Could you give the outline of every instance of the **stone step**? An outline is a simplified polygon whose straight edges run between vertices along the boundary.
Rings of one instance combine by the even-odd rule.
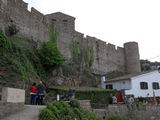
[[[23,110],[17,113],[4,118],[1,120],[38,120],[38,116],[40,111],[41,110],[45,108],[46,108],[46,106],[42,106],[32,105],[25,105]]]

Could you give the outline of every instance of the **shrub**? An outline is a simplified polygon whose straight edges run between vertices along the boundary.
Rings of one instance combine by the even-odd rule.
[[[116,116],[111,116],[107,119],[110,120],[131,120],[133,119],[127,118],[123,118],[119,116],[115,115]]]
[[[143,102],[142,102],[137,99],[134,100],[136,101],[132,102],[137,105],[143,104]]]
[[[107,119],[109,120],[124,120],[119,116],[112,116]]]
[[[128,118],[124,118],[124,120],[133,120],[129,118]]]
[[[41,62],[46,68],[50,68],[51,67],[63,65],[65,60],[64,59],[61,55],[60,51],[58,49],[56,44],[51,41],[47,41],[49,42],[43,42],[43,47],[40,49],[38,51]]]
[[[84,90],[82,90],[76,89],[75,92],[75,98],[79,100],[91,100],[91,103],[104,104],[108,104],[109,102],[108,103],[108,98],[111,93],[114,94],[116,93],[116,90],[112,90],[100,89]],[[68,94],[69,90],[70,89],[65,88],[54,87],[50,88],[49,89],[49,93],[47,97],[51,97],[56,96],[57,92],[58,93],[62,96],[66,94]]]
[[[0,30],[0,53],[4,53],[3,54],[7,52],[9,52],[10,48],[11,50],[11,45],[6,36],[2,30]]]
[[[102,90],[98,89],[100,90],[96,89],[98,90],[76,90],[76,91],[75,95],[76,99],[83,100],[91,100],[91,103],[104,104],[108,104],[109,102],[108,103],[108,98],[111,93],[114,94],[117,92],[115,90],[111,90],[101,89]]]
[[[61,102],[53,102],[53,103],[48,105],[47,108],[43,109],[40,113],[39,118],[39,120],[53,120],[51,119],[58,120],[103,120],[92,113],[89,112],[85,110],[80,107],[78,109],[75,105],[74,107],[63,101],[59,101]]]
[[[42,44],[43,46],[42,48],[38,50],[39,56],[44,67],[48,69],[48,68],[58,66],[63,65],[65,60],[62,56],[57,46],[57,32],[54,26],[54,22],[52,21],[50,25],[49,35],[50,39],[51,40],[47,42],[43,42]]]
[[[54,115],[50,109],[44,108],[46,109],[41,110],[39,116],[39,120],[58,120]]]
[[[80,108],[80,104],[78,100],[74,99],[72,100],[71,100],[69,104],[70,104],[71,107],[75,107]]]
[[[18,33],[19,31],[16,26],[17,25],[12,24],[8,26],[8,31],[10,36],[12,36]]]

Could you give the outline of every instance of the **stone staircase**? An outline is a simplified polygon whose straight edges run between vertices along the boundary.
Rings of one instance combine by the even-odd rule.
[[[1,119],[2,120],[38,120],[39,111],[45,108],[47,106],[43,106],[29,105],[24,105],[24,109],[21,111],[6,117]]]

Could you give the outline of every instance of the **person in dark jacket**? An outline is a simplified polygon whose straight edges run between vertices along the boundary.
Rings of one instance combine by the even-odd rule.
[[[111,104],[112,104],[113,98],[112,100],[113,95],[111,93],[108,98],[108,103]]]
[[[39,105],[43,105],[44,103],[43,104],[43,99],[45,95],[44,93],[45,87],[42,83],[42,81],[39,82],[41,83],[37,86],[38,96],[38,103]]]

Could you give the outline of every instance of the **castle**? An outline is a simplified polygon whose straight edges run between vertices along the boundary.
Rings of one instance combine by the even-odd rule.
[[[31,12],[27,10],[28,6],[28,4],[21,0],[0,0],[0,29],[6,31],[7,27],[11,24],[15,24],[19,30],[19,32],[15,35],[18,37],[32,40],[37,41],[48,41],[49,39],[49,28],[51,21],[54,21],[56,27],[58,31],[58,47],[61,52],[61,54],[68,60],[66,61],[70,61],[72,57],[69,49],[69,45],[72,40],[76,41],[82,49],[85,45],[93,46],[94,54],[94,61],[91,67],[94,73],[96,74],[103,75],[109,73],[107,72],[116,71],[126,72],[130,73],[135,72],[140,72],[140,66],[139,55],[138,44],[135,42],[131,42],[125,43],[123,48],[121,47],[117,47],[113,44],[107,43],[94,37],[86,36],[86,37],[81,33],[76,31],[75,28],[75,18],[71,16],[64,14],[60,12],[55,13],[46,15],[44,15],[35,9],[31,7]]]

